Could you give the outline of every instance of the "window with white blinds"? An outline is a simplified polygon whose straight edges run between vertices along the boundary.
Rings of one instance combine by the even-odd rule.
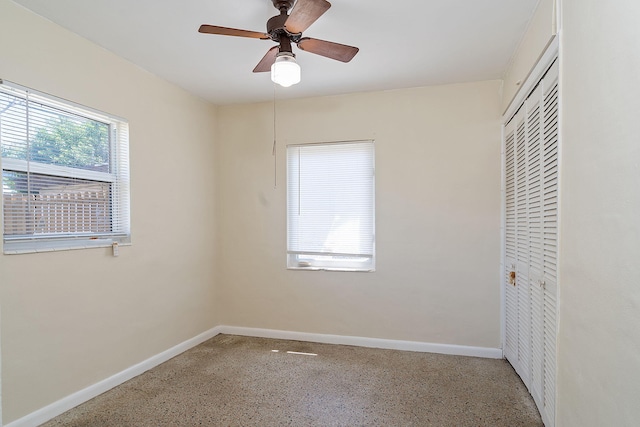
[[[288,235],[287,264],[289,268],[319,270],[373,271],[375,267],[374,198],[374,143],[370,141],[355,141],[351,142],[293,145],[287,146],[287,231]]]
[[[128,124],[124,120],[4,81],[0,81],[0,144],[2,169],[3,251],[7,254],[111,245],[113,242],[126,243],[130,242],[129,202]]]

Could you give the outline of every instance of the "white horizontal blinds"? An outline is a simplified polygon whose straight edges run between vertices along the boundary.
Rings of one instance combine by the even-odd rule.
[[[68,236],[128,234],[128,209],[121,209],[122,193],[128,198],[128,162],[121,163],[118,159],[128,157],[128,139],[119,138],[115,130],[121,128],[126,132],[126,124],[50,97],[2,83],[0,87],[0,143],[2,163],[4,221],[3,234],[6,242]]]
[[[112,232],[111,213],[111,183],[100,182],[12,171],[3,171],[3,184],[9,187],[3,193],[4,211],[4,236],[25,236],[54,234],[107,233]]]
[[[129,163],[129,131],[127,123],[117,122],[111,124],[110,134],[112,147],[111,152],[111,168],[113,175],[117,177],[112,186],[112,227],[114,232],[130,235],[130,186]]]
[[[26,160],[27,156],[27,148],[26,144],[27,138],[27,101],[0,90],[0,136],[1,140],[0,151],[3,159],[17,159]],[[1,90],[3,85],[0,85]]]
[[[297,145],[287,147],[287,174],[288,254],[297,260],[303,260],[319,267],[347,267],[350,261],[360,260],[365,263],[372,263],[374,251],[374,146],[372,141],[339,143]]]

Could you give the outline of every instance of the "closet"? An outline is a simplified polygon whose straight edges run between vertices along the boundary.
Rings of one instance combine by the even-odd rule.
[[[515,114],[509,119],[504,128],[503,156],[504,184],[504,236],[503,247],[505,327],[504,332],[504,355],[520,376],[532,395],[547,427],[553,426],[555,417],[556,374],[557,276],[558,230],[558,60],[556,59],[533,88]]]

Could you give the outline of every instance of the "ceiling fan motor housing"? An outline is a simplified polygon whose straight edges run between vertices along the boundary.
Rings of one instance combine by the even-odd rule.
[[[267,32],[271,37],[272,39],[277,40],[279,37],[274,38],[274,36],[282,33],[286,33],[285,25],[288,15],[284,14],[274,16],[267,21]]]
[[[291,42],[297,43],[301,39],[301,34],[292,34],[285,28],[285,24],[289,16],[286,12],[293,7],[294,0],[272,0],[275,7],[280,10],[280,14],[272,17],[267,22],[267,33],[273,41],[280,43],[280,52],[292,52],[291,47]]]

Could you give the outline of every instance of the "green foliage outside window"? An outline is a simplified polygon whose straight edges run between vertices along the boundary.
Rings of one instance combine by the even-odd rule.
[[[63,117],[58,119],[56,123],[50,123],[46,126],[40,128],[31,142],[31,161],[94,170],[108,171],[109,159],[108,125],[94,121],[73,121]]]

